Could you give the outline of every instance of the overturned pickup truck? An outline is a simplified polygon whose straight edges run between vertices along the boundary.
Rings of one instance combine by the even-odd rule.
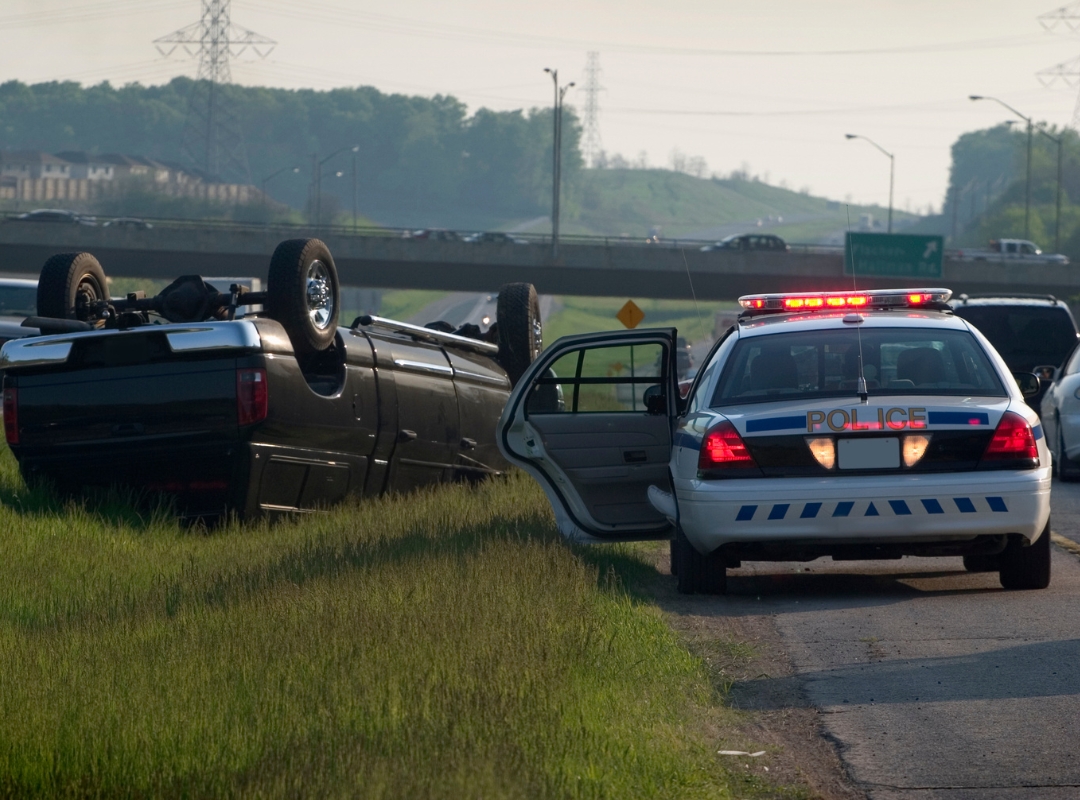
[[[321,240],[300,239],[281,242],[270,260],[267,292],[249,292],[236,283],[223,292],[196,276],[180,277],[154,297],[109,298],[102,266],[88,253],[55,255],[44,264],[38,286],[37,315],[25,321],[44,335],[8,341],[0,352],[5,436],[26,478],[45,477],[64,493],[90,486],[118,486],[173,496],[182,514],[208,518],[231,512],[248,518],[265,512],[310,510],[345,498],[408,490],[431,483],[484,478],[507,467],[494,441],[495,426],[512,386],[540,351],[542,332],[536,290],[529,284],[508,284],[499,290],[496,321],[487,332],[472,324],[456,329],[442,321],[423,327],[362,315],[347,329],[338,327],[339,285],[333,258]],[[261,307],[266,311],[240,317],[237,309]]]

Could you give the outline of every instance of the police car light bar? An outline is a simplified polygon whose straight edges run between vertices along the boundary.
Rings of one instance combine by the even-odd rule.
[[[739,297],[739,303],[750,313],[773,313],[815,311],[828,311],[875,308],[897,309],[926,307],[946,303],[952,295],[951,290],[940,288],[917,288],[913,289],[877,290],[858,292],[793,293],[750,295]]]

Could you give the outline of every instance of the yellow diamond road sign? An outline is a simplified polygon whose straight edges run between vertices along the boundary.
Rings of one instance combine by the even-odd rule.
[[[645,317],[645,313],[631,300],[628,300],[616,314],[616,318],[628,329],[633,329],[637,327]]]

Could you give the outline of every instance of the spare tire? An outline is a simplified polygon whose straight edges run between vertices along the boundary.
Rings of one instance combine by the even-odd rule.
[[[516,385],[522,375],[539,354],[542,348],[542,326],[538,298],[535,287],[528,283],[511,283],[500,287],[497,303],[498,360],[509,376],[512,385]]]
[[[83,252],[58,254],[53,256],[46,261],[40,273],[37,290],[37,316],[59,319],[78,319],[84,321],[92,321],[93,317],[89,312],[89,304],[109,298],[106,277],[102,267],[92,254]]]
[[[281,242],[272,256],[268,275],[267,308],[268,314],[285,328],[297,356],[301,357],[325,351],[335,339],[340,307],[339,282],[335,264],[328,248],[322,241],[315,239],[294,239]]]

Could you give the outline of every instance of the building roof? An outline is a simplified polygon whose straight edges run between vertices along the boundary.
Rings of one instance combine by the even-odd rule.
[[[7,150],[0,150],[0,163],[5,164],[27,165],[50,164],[59,164],[61,165],[69,163],[66,159],[41,151],[23,150],[25,151]]]

